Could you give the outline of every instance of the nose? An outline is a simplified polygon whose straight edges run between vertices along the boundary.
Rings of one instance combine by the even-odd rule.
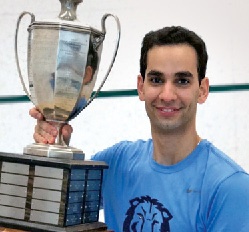
[[[175,100],[177,95],[176,94],[176,88],[173,83],[167,82],[162,86],[159,96],[160,99],[166,102],[169,102]]]

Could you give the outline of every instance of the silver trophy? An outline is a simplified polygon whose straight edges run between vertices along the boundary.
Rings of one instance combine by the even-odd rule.
[[[102,32],[91,27],[79,25],[77,20],[76,13],[77,5],[84,0],[60,0],[61,4],[61,11],[57,20],[45,21],[35,21],[35,16],[29,12],[23,12],[19,17],[17,23],[15,39],[15,52],[18,71],[25,92],[29,98],[45,117],[46,121],[51,122],[58,127],[59,134],[54,145],[47,145],[34,143],[24,148],[24,153],[39,156],[54,157],[70,159],[84,159],[84,153],[79,149],[66,145],[61,135],[61,127],[74,118],[86,107],[87,107],[100,91],[108,76],[115,60],[119,44],[120,36],[120,24],[118,18],[111,14],[105,14],[102,18]],[[106,30],[105,21],[110,16],[115,19],[117,26],[117,36],[116,43],[112,59],[103,80],[97,90],[93,93],[99,66],[103,44],[105,38]],[[28,80],[28,87],[26,87],[19,63],[18,48],[18,35],[20,22],[25,15],[31,16],[31,23],[28,28],[28,47],[27,58]]]

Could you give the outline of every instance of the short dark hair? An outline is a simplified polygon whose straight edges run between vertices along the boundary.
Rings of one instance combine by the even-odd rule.
[[[140,73],[144,80],[147,66],[147,56],[148,52],[151,48],[155,46],[172,45],[183,44],[187,44],[194,48],[197,54],[198,63],[197,66],[199,84],[204,77],[205,77],[207,64],[208,56],[205,43],[197,34],[183,27],[179,26],[172,26],[170,27],[165,27],[156,31],[152,31],[146,34],[143,40],[141,49],[140,66]]]
[[[87,60],[87,66],[91,66],[93,70],[93,76],[97,68],[99,59],[97,50],[93,44],[94,43],[90,42],[89,47],[88,55]]]

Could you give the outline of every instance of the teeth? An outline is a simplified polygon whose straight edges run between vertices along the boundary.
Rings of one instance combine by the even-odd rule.
[[[164,109],[161,111],[166,112],[173,112],[173,109]]]

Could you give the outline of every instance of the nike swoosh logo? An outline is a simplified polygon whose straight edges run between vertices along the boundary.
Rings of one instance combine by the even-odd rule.
[[[186,192],[189,193],[200,193],[200,191],[198,190],[191,189],[187,189]]]

